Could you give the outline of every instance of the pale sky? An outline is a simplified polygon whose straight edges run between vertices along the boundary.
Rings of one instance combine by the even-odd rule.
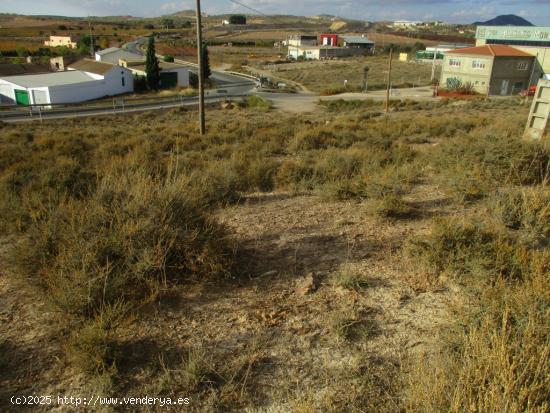
[[[451,22],[468,23],[489,19],[501,14],[517,14],[537,25],[550,26],[550,0],[504,0],[498,1],[464,0],[294,0],[238,0],[266,14],[286,14],[310,16],[320,14],[331,14],[361,20],[393,20],[397,19],[420,20],[442,20]],[[129,15],[145,17],[154,17],[186,9],[193,9],[195,4],[193,0],[17,0],[0,0],[0,12],[9,13],[61,15],[68,16],[84,16]],[[202,8],[205,13],[213,14],[226,13],[251,13],[250,11],[227,0],[201,0]]]

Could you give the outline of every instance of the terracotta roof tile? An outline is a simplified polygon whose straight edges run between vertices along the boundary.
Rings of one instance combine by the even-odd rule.
[[[535,57],[528,53],[522,51],[513,47],[505,45],[485,45],[483,46],[471,47],[458,49],[447,52],[447,54],[451,54],[480,55],[488,56],[505,57]]]

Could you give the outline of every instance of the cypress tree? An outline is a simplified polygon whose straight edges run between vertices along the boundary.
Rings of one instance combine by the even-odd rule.
[[[147,50],[146,55],[146,70],[147,84],[150,90],[158,90],[159,86],[160,78],[160,70],[158,58],[157,59],[156,54],[154,36],[150,36]]]
[[[209,62],[209,53],[206,45],[203,45],[202,48],[203,68],[203,77],[205,80],[209,78],[212,75]]]

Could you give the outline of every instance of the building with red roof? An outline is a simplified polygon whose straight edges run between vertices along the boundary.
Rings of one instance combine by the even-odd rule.
[[[445,54],[439,87],[451,89],[461,86],[470,85],[475,92],[487,95],[511,95],[518,94],[523,90],[527,89],[534,79],[532,79],[536,58],[529,53],[507,45],[485,45],[475,47],[463,48],[450,51]]]

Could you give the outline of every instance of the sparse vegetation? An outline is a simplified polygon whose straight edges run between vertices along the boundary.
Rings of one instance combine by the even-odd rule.
[[[369,56],[371,57],[323,61],[308,61],[276,65],[276,71],[272,74],[278,78],[287,79],[302,84],[308,89],[326,95],[348,92],[356,92],[364,90],[363,68],[369,66],[368,83],[368,89],[372,91],[386,88],[388,58],[384,56]],[[392,75],[392,84],[394,88],[430,85],[431,65],[402,62],[395,60],[393,64]],[[347,87],[344,87],[344,80],[348,80]]]
[[[196,131],[196,114],[179,110],[96,119],[92,118],[0,126],[0,251],[4,264],[0,292],[10,313],[25,312],[25,329],[44,336],[17,334],[22,317],[6,323],[0,316],[0,348],[17,355],[24,348],[44,371],[68,371],[59,379],[64,389],[93,388],[103,394],[187,395],[198,412],[274,409],[285,411],[469,412],[486,411],[548,411],[549,327],[549,148],[519,139],[527,108],[514,100],[423,103],[395,102],[391,115],[382,115],[377,102],[329,102],[321,112],[297,116],[275,112],[269,118],[270,103],[255,97],[231,109],[209,111],[209,133],[202,138]],[[17,367],[0,352],[0,362],[8,391],[45,388],[52,380],[37,372],[30,384],[24,362]],[[296,283],[309,273],[314,281],[303,295],[296,291]],[[39,303],[42,307],[30,318],[25,311]]]

